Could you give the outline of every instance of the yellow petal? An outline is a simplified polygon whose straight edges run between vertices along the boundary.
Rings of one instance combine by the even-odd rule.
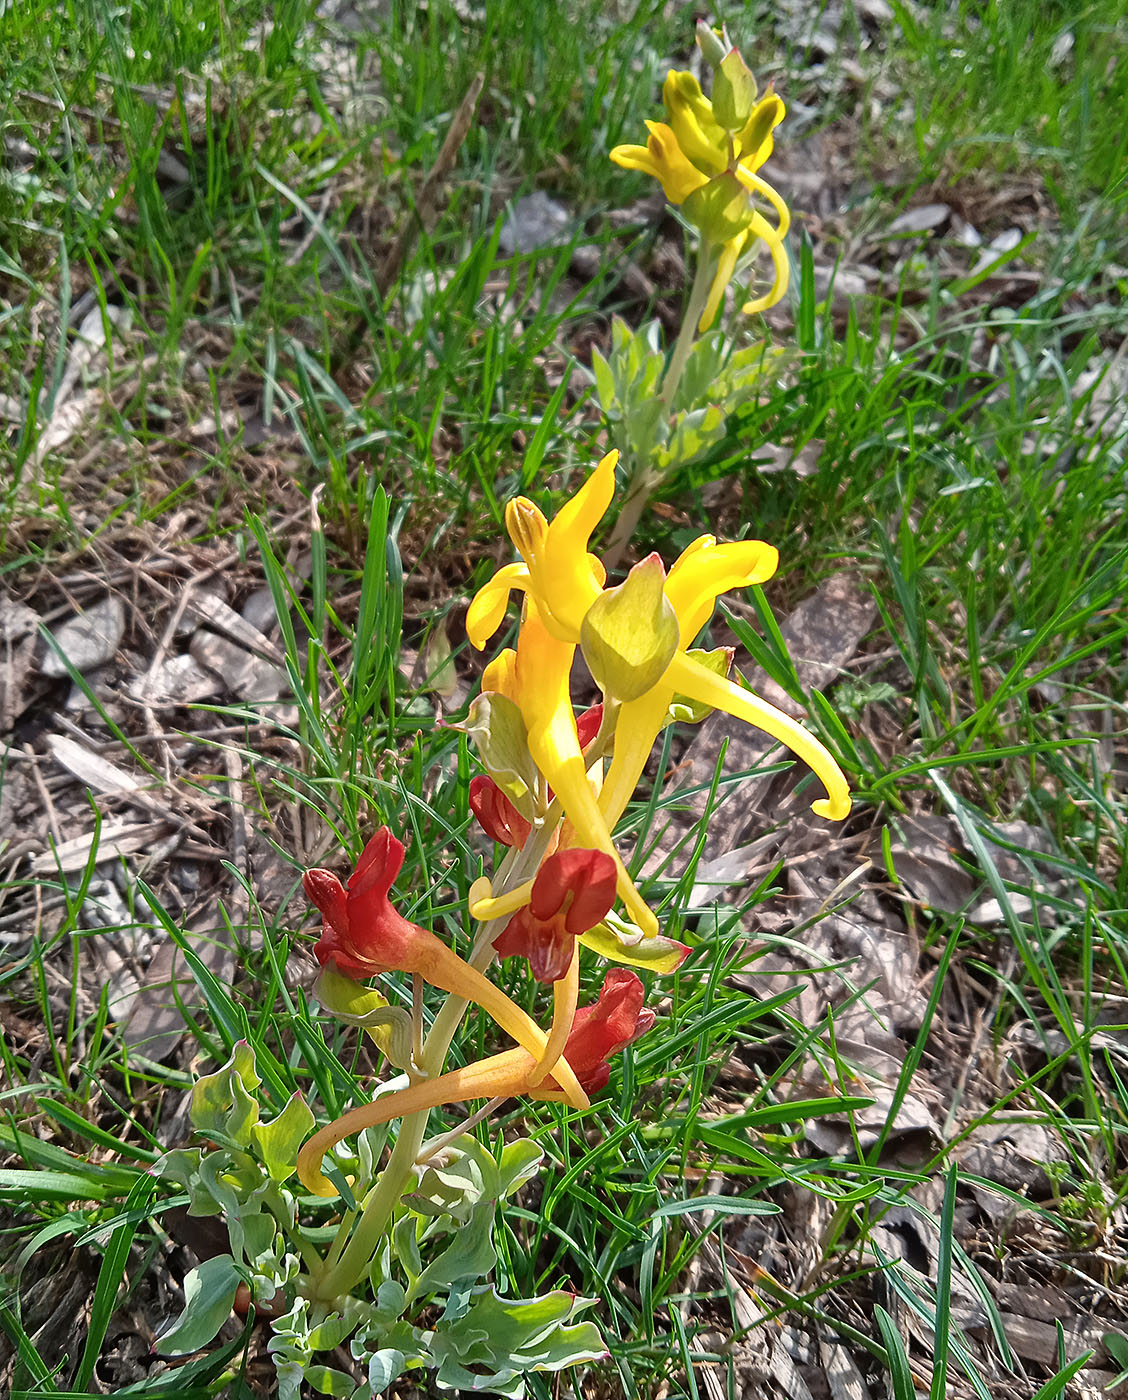
[[[771,204],[779,219],[779,224],[775,232],[777,237],[781,239],[787,235],[790,227],[790,211],[782,198],[772,185],[749,169],[743,163],[737,166],[734,173],[739,181],[749,192],[761,195]]]
[[[717,268],[706,305],[698,324],[698,330],[703,333],[711,327],[716,316],[725,289],[731,280],[739,254],[747,237],[746,233],[740,233],[731,238],[721,246]],[[698,255],[704,255],[704,247]]]
[[[663,123],[646,121],[650,133],[647,146],[619,146],[610,151],[610,158],[623,168],[639,170],[659,180],[667,198],[673,205],[681,204],[689,194],[706,182],[708,177],[695,168],[682,151],[672,128]]]
[[[786,112],[783,102],[775,93],[769,92],[752,110],[746,123],[737,140],[740,161],[754,171],[762,166],[772,153],[773,145],[772,130],[784,119]]]
[[[634,794],[656,738],[663,726],[674,688],[660,682],[647,694],[622,706],[615,732],[611,761],[599,794],[599,805],[608,829],[613,831]]]
[[[728,167],[728,136],[713,117],[712,105],[704,95],[696,77],[691,72],[670,70],[663,86],[663,99],[678,146],[686,158],[700,171],[711,177],[719,174]]]
[[[579,947],[576,943],[568,972],[553,984],[554,996],[554,1009],[553,1020],[544,1052],[528,1078],[529,1088],[536,1088],[553,1072],[563,1053],[574,1022],[579,1000],[579,976],[580,970]]]
[[[794,720],[762,699],[712,672],[695,660],[679,652],[663,679],[685,695],[732,714],[771,735],[810,766],[826,787],[828,797],[814,802],[811,809],[817,814],[832,820],[843,820],[852,809],[848,785],[837,763],[821,742]]]
[[[468,609],[466,620],[467,635],[475,649],[482,650],[501,624],[513,587],[527,588],[529,575],[527,567],[522,564],[511,564],[502,568],[477,592]]]
[[[756,213],[750,226],[751,232],[763,240],[767,245],[773,261],[775,276],[771,289],[761,297],[745,303],[742,308],[743,314],[752,314],[765,310],[779,302],[785,294],[789,284],[790,264],[782,242],[777,234],[760,214]]]
[[[482,691],[499,693],[515,701],[517,693],[516,674],[516,652],[511,648],[505,648],[484,668],[481,685]]]
[[[530,901],[533,881],[529,880],[500,896],[494,897],[489,877],[483,876],[473,882],[469,892],[468,903],[469,912],[475,920],[484,921],[505,917],[515,913]]]
[[[771,578],[778,566],[778,549],[764,542],[755,540],[717,544],[713,536],[704,536],[689,545],[672,567],[666,581],[665,592],[677,615],[681,629],[681,644],[684,649],[690,645],[712,613],[717,597],[730,589],[762,583]]]

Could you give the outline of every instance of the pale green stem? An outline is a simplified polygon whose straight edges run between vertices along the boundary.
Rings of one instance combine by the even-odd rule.
[[[670,415],[680,381],[697,338],[697,326],[707,303],[718,254],[717,247],[704,239],[699,246],[694,279],[682,324],[663,378],[659,393],[666,417]],[[659,479],[659,474],[646,462],[632,461],[625,498],[603,558],[608,570],[616,567],[635,531],[642,514]]]
[[[350,1240],[339,1257],[313,1285],[313,1297],[328,1301],[347,1296],[364,1276],[388,1228],[396,1206],[411,1181],[416,1161],[425,1137],[430,1114],[430,1110],[404,1116],[386,1166],[364,1200]],[[429,1078],[440,1073],[447,1053],[470,1002],[452,993],[440,1007],[419,1056],[419,1067]],[[556,824],[539,828],[522,851],[508,853],[499,872],[499,896],[518,886],[538,867]],[[486,922],[478,933],[469,962],[477,971],[484,971],[494,958],[493,940],[507,919]]]

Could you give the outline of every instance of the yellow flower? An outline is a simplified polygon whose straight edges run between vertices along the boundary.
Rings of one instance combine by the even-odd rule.
[[[746,313],[765,309],[782,299],[788,286],[790,267],[782,241],[789,229],[790,217],[786,204],[776,190],[757,173],[773,152],[773,129],[782,121],[786,111],[780,98],[771,91],[753,105],[746,121],[738,132],[727,131],[716,118],[713,107],[693,73],[670,70],[662,90],[670,124],[647,121],[648,145],[620,145],[610,151],[610,158],[623,168],[639,170],[658,179],[670,203],[682,206],[687,217],[701,233],[705,246],[717,262],[708,298],[697,329],[705,332],[713,323],[725,288],[732,279],[738,260],[754,238],[766,244],[773,261],[773,284],[765,294],[743,305]],[[768,201],[779,220],[774,227],[754,206],[753,195]]]
[[[630,882],[609,836],[628,803],[675,693],[727,712],[767,732],[805,761],[823,782],[828,796],[812,804],[817,815],[843,820],[850,812],[848,785],[834,758],[814,736],[786,714],[714,672],[687,653],[722,592],[767,581],[778,566],[778,551],[760,540],[718,544],[712,535],[702,536],[685,549],[664,580],[664,594],[678,621],[678,641],[669,662],[649,687],[620,706],[611,763],[597,799],[588,779],[569,696],[568,679],[575,647],[583,641],[584,622],[603,593],[604,568],[588,550],[589,537],[613,497],[615,453],[607,455],[550,524],[532,503],[519,497],[506,511],[511,535],[524,563],[505,567],[475,595],[466,626],[472,645],[481,650],[500,625],[513,587],[525,592],[528,604],[517,653],[505,653],[486,670],[482,687],[502,691],[519,706],[526,721],[533,760],[557,792],[583,844],[607,851],[617,862],[619,893],[636,925],[650,936],[657,932],[657,922]],[[644,598],[637,627],[660,626]]]
[[[850,812],[847,780],[821,742],[781,711],[716,674],[686,653],[723,592],[767,581],[775,573],[780,555],[762,540],[741,540],[720,546],[711,534],[689,544],[666,576],[665,593],[679,624],[679,646],[653,687],[622,707],[616,731],[616,752],[597,804],[616,821],[626,803],[617,789],[616,759],[623,771],[622,753],[631,750],[631,770],[637,757],[631,731],[656,733],[675,692],[743,719],[774,736],[814,768],[827,790],[827,797],[812,804],[818,815],[840,821]],[[535,531],[511,531],[512,538],[526,565],[503,568],[479,592],[470,606],[466,629],[474,646],[481,650],[500,624],[511,588],[520,588],[533,602],[547,630],[551,618],[557,640],[578,646],[585,617],[603,590],[594,582],[604,571],[588,548],[589,538],[614,493],[614,453],[609,452],[550,525],[530,501],[510,502],[507,518],[540,522]],[[550,701],[544,665],[525,705],[526,723],[538,707],[567,702],[567,682],[556,680],[556,699]]]
[[[589,780],[570,698],[569,678],[577,643],[554,637],[542,619],[541,596],[529,589],[516,652],[506,649],[485,669],[482,689],[501,693],[518,706],[527,728],[529,751],[538,769],[555,792],[576,834],[576,844],[605,852],[615,862],[617,891],[634,922],[651,936],[657,933],[657,920],[635,888],[619,856]],[[505,898],[504,912],[510,913],[528,901],[531,886],[512,891]],[[479,913],[477,899],[471,899],[475,917],[495,917],[503,911],[489,904]],[[549,571],[550,592],[569,581]],[[581,562],[577,574],[590,578],[587,566]],[[537,576],[543,583],[545,576],[538,568]]]

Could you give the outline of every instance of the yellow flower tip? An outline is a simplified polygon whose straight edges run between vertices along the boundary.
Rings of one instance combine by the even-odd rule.
[[[468,903],[470,914],[477,922],[510,916],[526,905],[531,897],[532,880],[526,881],[504,895],[493,897],[489,878],[484,876],[476,880],[471,887]]]
[[[296,1163],[298,1177],[308,1192],[322,1198],[330,1198],[338,1194],[337,1189],[321,1170],[321,1166],[325,1153],[334,1141],[331,1129],[323,1129],[310,1138],[299,1150]]]
[[[511,648],[505,648],[483,669],[481,687],[483,692],[496,692],[512,699],[516,688],[516,652]]]
[[[467,613],[466,624],[467,636],[473,646],[480,652],[494,635],[501,624],[508,603],[509,589],[498,589],[488,584],[474,596]]]
[[[484,875],[473,881],[469,891],[468,900],[468,907],[472,917],[480,921],[489,915],[478,912],[484,903],[492,899],[492,885],[490,879]]]
[[[527,564],[531,564],[543,548],[548,531],[548,524],[543,514],[533,502],[524,497],[511,498],[507,504],[505,513],[507,529],[514,545]]]
[[[813,803],[811,810],[817,815],[826,819],[836,821],[844,820],[850,813],[852,809],[852,802],[848,795],[833,795],[827,798],[818,800]]]

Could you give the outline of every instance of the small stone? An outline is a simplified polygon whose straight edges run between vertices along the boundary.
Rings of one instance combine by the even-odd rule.
[[[516,252],[530,252],[543,247],[558,246],[568,241],[573,218],[568,210],[540,190],[515,201],[499,236],[499,250],[508,257]]]
[[[62,624],[52,635],[57,646],[76,671],[85,673],[109,661],[114,655],[123,638],[125,627],[125,612],[121,600],[113,595],[109,595],[76,617]],[[48,677],[60,678],[69,674],[61,656],[49,648],[40,665],[41,672]]]
[[[238,645],[201,627],[192,637],[189,648],[192,657],[203,666],[220,676],[231,694],[245,701],[275,701],[287,687],[287,679],[283,671],[272,663],[255,656]]]
[[[941,203],[932,203],[908,209],[892,221],[888,227],[887,234],[891,236],[929,232],[939,227],[949,219],[951,211],[948,205]]]
[[[1013,226],[999,234],[983,247],[972,269],[973,275],[983,270],[1004,255],[1016,249],[1021,242],[1024,235],[1021,227]]]
[[[263,586],[253,591],[246,599],[240,610],[242,618],[267,638],[277,625],[278,619],[271,588]]]
[[[217,695],[222,687],[215,673],[206,669],[189,653],[165,659],[151,675],[143,674],[136,676],[129,684],[128,691],[136,699],[147,704],[189,704]]]

